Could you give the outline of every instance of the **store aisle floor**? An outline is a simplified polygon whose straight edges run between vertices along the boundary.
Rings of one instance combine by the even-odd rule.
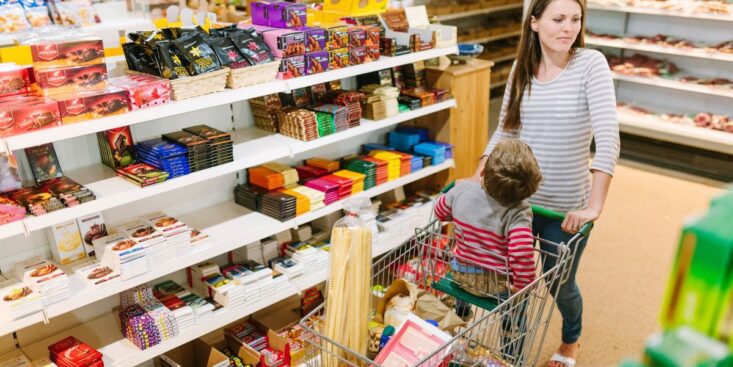
[[[659,329],[658,315],[682,223],[693,214],[705,210],[711,198],[722,191],[723,184],[672,174],[631,162],[622,162],[617,169],[605,210],[594,231],[583,257],[579,274],[579,282],[584,298],[584,328],[578,365],[592,367],[616,366],[623,357],[638,356],[648,336]],[[560,316],[556,310],[538,366],[543,366],[560,342]]]

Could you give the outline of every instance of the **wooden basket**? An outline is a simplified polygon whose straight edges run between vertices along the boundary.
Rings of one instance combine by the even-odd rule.
[[[219,92],[225,90],[227,78],[230,69],[226,67],[216,71],[196,76],[179,78],[171,81],[171,98],[174,100],[181,100],[195,97],[211,93]]]
[[[256,65],[248,67],[236,69],[230,69],[226,79],[226,87],[233,89],[268,82],[276,79],[280,61],[278,60],[269,63]]]

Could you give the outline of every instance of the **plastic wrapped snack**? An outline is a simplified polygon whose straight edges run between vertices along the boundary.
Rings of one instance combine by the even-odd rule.
[[[22,31],[30,29],[30,24],[29,24],[24,11],[20,4],[9,4],[0,6],[0,24],[3,33],[8,33]]]

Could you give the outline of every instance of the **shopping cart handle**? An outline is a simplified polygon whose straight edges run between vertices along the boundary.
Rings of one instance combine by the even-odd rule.
[[[566,215],[565,213],[560,212],[534,205],[532,206],[533,214],[540,216],[550,219],[560,221],[564,220]],[[578,233],[583,233],[583,236],[587,237],[594,226],[594,222],[588,222],[582,226]]]
[[[455,185],[455,181],[452,181],[445,187],[440,191],[442,195],[443,194],[444,194],[451,190]]]

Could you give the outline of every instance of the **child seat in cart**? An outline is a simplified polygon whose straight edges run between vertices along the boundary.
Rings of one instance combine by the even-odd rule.
[[[508,283],[508,272],[490,271],[466,259],[458,258],[452,250],[462,233],[456,233],[450,223],[432,219],[426,227],[416,229],[415,236],[373,262],[371,285],[373,290],[372,310],[394,280],[403,279],[436,296],[445,304],[456,309],[464,318],[466,324],[451,331],[451,338],[427,355],[420,355],[418,361],[409,365],[399,364],[410,367],[462,367],[466,366],[501,367],[536,366],[540,352],[554,307],[554,299],[559,285],[566,280],[573,259],[572,247],[590,233],[593,223],[588,223],[566,244],[556,243],[535,237],[533,250],[536,269],[540,269],[532,282],[521,289],[515,290]],[[326,305],[321,305],[301,320],[306,342],[305,363],[308,367],[324,366],[385,367],[390,365],[374,362],[374,355],[362,355],[333,341],[323,333],[322,321]],[[534,206],[534,214],[560,220],[565,215]],[[544,261],[552,265],[542,271]],[[442,191],[447,193],[452,184]],[[487,257],[500,255],[487,253]],[[329,361],[328,366],[321,361]]]

